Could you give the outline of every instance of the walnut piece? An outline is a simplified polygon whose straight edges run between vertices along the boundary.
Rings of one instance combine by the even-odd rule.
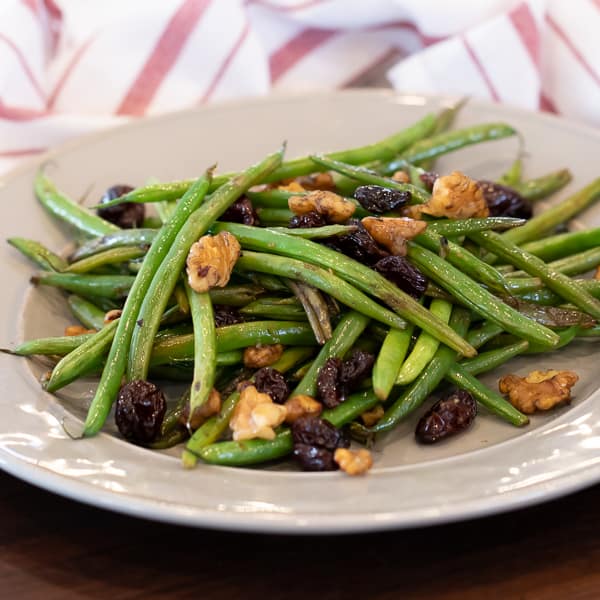
[[[411,216],[426,214],[438,217],[445,217],[457,219],[464,219],[474,217],[489,217],[489,210],[482,191],[477,182],[460,172],[454,171],[450,175],[438,177],[433,185],[432,196],[427,203],[412,207]]]
[[[296,215],[301,215],[315,211],[325,217],[329,223],[342,223],[348,220],[352,215],[356,208],[355,204],[333,192],[325,190],[315,190],[303,195],[291,196],[288,200],[288,208]]]
[[[320,172],[309,175],[298,177],[295,181],[301,185],[306,190],[335,190],[335,182],[330,172]]]
[[[335,450],[334,456],[334,460],[340,467],[343,471],[352,476],[361,475],[367,472],[371,467],[373,463],[371,453],[367,450],[363,448],[356,450],[352,450],[344,448],[339,448]]]
[[[570,395],[571,389],[579,379],[577,374],[571,371],[560,371],[554,370],[542,371],[534,370],[524,378],[511,374],[500,379],[499,384],[500,393],[508,394],[510,403],[525,414],[533,414],[536,410],[545,411],[564,403],[569,403],[571,399]]]
[[[302,192],[306,191],[302,184],[295,180],[292,180],[288,182],[277,186],[277,189],[283,191],[292,192],[296,193],[297,192]]]
[[[323,405],[311,396],[299,394],[288,399],[284,404],[287,411],[287,415],[285,421],[288,423],[292,423],[302,416],[316,416],[320,415],[323,409]]]
[[[184,426],[189,426],[192,431],[194,431],[200,427],[208,418],[220,412],[222,403],[220,392],[213,387],[206,402],[196,408],[193,413],[191,419],[189,419],[189,410],[190,406],[188,401],[179,418],[179,423]]]
[[[403,217],[397,218],[375,217],[365,217],[361,221],[364,226],[375,241],[396,256],[406,256],[406,241],[411,239],[423,232],[428,224],[424,221]]]
[[[104,317],[103,322],[105,325],[121,317],[122,311],[121,309],[112,309],[105,313]]]
[[[276,438],[274,428],[280,425],[285,419],[287,412],[285,406],[274,403],[268,394],[259,392],[254,385],[248,385],[241,391],[238,403],[235,408],[230,421],[230,427],[233,432],[233,439],[237,441],[259,438],[270,440]]]
[[[393,173],[391,177],[392,180],[401,183],[409,183],[410,181],[410,177],[405,171],[399,170]]]
[[[65,336],[75,336],[92,333],[96,333],[96,329],[88,329],[81,325],[70,325],[65,328],[64,333]]]
[[[196,292],[205,292],[214,287],[224,287],[228,283],[234,266],[241,252],[240,244],[234,236],[228,232],[221,232],[214,236],[205,235],[191,246],[187,259],[187,270],[189,286]]]
[[[284,346],[280,344],[267,345],[260,344],[245,348],[243,355],[243,361],[245,366],[249,368],[260,368],[269,366],[277,361],[281,356],[284,350]]]
[[[363,412],[360,416],[363,422],[366,427],[371,427],[377,423],[384,415],[384,409],[382,405],[378,404],[372,409],[368,411]]]

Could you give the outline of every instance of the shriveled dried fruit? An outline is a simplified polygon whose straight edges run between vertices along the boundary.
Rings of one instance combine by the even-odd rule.
[[[500,393],[507,394],[511,404],[525,414],[532,414],[537,411],[545,411],[562,404],[571,402],[571,389],[579,379],[577,374],[571,371],[562,371],[552,370],[544,371],[534,370],[524,378],[511,374],[500,379],[499,384]]]
[[[361,448],[356,450],[352,450],[343,448],[335,449],[334,458],[335,461],[343,471],[349,475],[354,476],[365,474],[372,466],[373,462],[372,456],[368,449]]]
[[[489,180],[479,180],[478,182],[483,194],[491,216],[502,216],[529,219],[532,215],[532,207],[530,201],[524,198],[514,189]]]
[[[370,375],[375,359],[374,355],[368,352],[359,349],[355,349],[348,358],[343,361],[340,372],[339,380],[344,389],[344,393],[352,391],[359,385],[362,380]]]
[[[341,359],[332,357],[328,359],[320,369],[317,379],[317,391],[318,397],[327,408],[333,408],[341,403],[345,399],[340,381],[340,374],[342,367],[342,363]]]
[[[353,203],[333,192],[324,190],[315,190],[302,195],[292,196],[288,199],[288,207],[295,215],[300,215],[315,211],[324,216],[329,223],[343,223],[351,217],[356,208]]]
[[[427,227],[427,223],[421,220],[405,218],[364,217],[361,222],[369,233],[378,244],[389,250],[392,255],[405,256],[407,247],[406,242],[423,232]]]
[[[215,326],[220,327],[244,322],[244,318],[241,314],[235,307],[222,305],[215,305],[213,306]]]
[[[251,368],[260,368],[269,366],[278,360],[281,356],[284,350],[283,344],[276,344],[268,345],[260,344],[258,345],[245,348],[243,355],[244,366]]]
[[[426,187],[428,191],[431,191],[436,180],[440,176],[434,172],[427,171],[419,175],[419,178]]]
[[[249,198],[245,196],[242,196],[227,209],[220,218],[221,221],[240,223],[247,225],[254,226],[260,225],[257,214]]]
[[[291,428],[294,447],[294,455],[304,470],[313,471],[319,471],[336,470],[338,466],[333,459],[334,451],[338,448],[345,448],[349,446],[349,439],[342,431],[335,428],[330,422],[315,416],[302,416],[293,422]]]
[[[125,384],[120,388],[116,402],[115,421],[120,433],[127,439],[136,443],[144,444],[152,442],[159,436],[166,409],[166,399],[159,387],[152,383],[142,380],[135,380]]]
[[[196,430],[210,417],[216,414],[218,414],[221,409],[222,401],[219,391],[213,388],[210,393],[206,402],[196,408],[193,413],[191,419],[189,419],[189,400],[184,408],[179,420],[180,424],[184,426],[189,426],[191,430]]]
[[[334,459],[334,452],[325,448],[298,443],[294,445],[293,454],[303,470],[316,472],[337,470],[338,466]]]
[[[64,335],[69,337],[92,333],[96,333],[96,329],[89,329],[81,325],[71,325],[66,327],[64,331]]]
[[[411,199],[411,193],[407,191],[395,190],[376,185],[364,185],[357,188],[354,193],[354,198],[368,211],[378,214],[394,210],[409,203]]]
[[[238,441],[257,438],[270,440],[275,438],[274,428],[278,426],[284,421],[286,414],[286,409],[283,405],[275,404],[268,394],[258,392],[254,385],[248,385],[241,391],[239,400],[230,421],[230,427],[233,432],[233,439]]]
[[[141,227],[145,217],[145,208],[144,204],[126,202],[118,205],[97,209],[98,216],[124,229]],[[132,186],[122,185],[115,185],[106,190],[100,200],[100,204],[106,203],[120,197],[133,190]]]
[[[319,213],[315,211],[311,211],[301,215],[294,215],[290,220],[289,224],[289,228],[305,228],[320,227],[326,225],[327,221],[325,217]]]
[[[263,367],[256,372],[254,376],[255,386],[259,392],[268,394],[276,404],[283,404],[289,396],[290,389],[284,375],[279,371],[271,367]]]
[[[423,214],[439,217],[446,217],[456,219],[464,219],[474,217],[487,217],[490,213],[482,191],[477,182],[460,172],[455,171],[449,175],[438,177],[433,185],[432,196],[427,203],[410,207],[410,216],[417,217]]]
[[[112,309],[105,313],[103,321],[105,325],[115,320],[120,317],[122,313],[122,309]]]
[[[234,266],[241,252],[240,244],[234,236],[228,232],[221,232],[214,236],[205,235],[191,246],[187,259],[187,272],[189,285],[195,291],[200,293],[205,292],[214,287],[224,287],[228,283]]]
[[[287,400],[285,403],[287,414],[285,419],[287,423],[294,423],[298,418],[306,416],[316,416],[320,415],[323,409],[323,405],[311,396],[305,395],[295,395]]]
[[[363,225],[360,220],[351,219],[347,224],[357,226],[356,230],[350,233],[327,240],[326,245],[364,264],[372,265],[383,258],[389,256],[389,253],[379,246]]]
[[[411,296],[417,299],[421,299],[427,288],[428,280],[419,269],[403,257],[397,256],[390,256],[381,259],[373,266],[374,270],[393,283],[398,287]]]
[[[469,393],[463,390],[456,390],[440,400],[419,420],[415,434],[418,441],[427,444],[431,444],[466,430],[473,422],[477,413],[477,406],[475,401]]]

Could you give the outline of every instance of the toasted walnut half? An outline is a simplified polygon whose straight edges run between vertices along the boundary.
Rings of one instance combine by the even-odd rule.
[[[438,177],[433,184],[432,197],[427,203],[411,207],[411,216],[419,216],[423,213],[438,217],[445,217],[457,219],[464,219],[474,217],[489,217],[489,210],[482,191],[477,182],[460,172],[454,171],[450,175]]]
[[[523,378],[510,374],[500,379],[499,384],[500,393],[508,394],[509,400],[516,408],[526,414],[533,414],[536,410],[545,411],[564,403],[569,403],[571,399],[570,393],[572,388],[579,379],[577,374],[571,371],[559,371],[555,370],[541,371],[535,370]]]
[[[339,448],[335,450],[334,456],[334,460],[340,467],[343,471],[352,476],[365,474],[372,466],[373,462],[371,454],[369,451],[363,448],[356,450],[352,450],[344,448]]]
[[[281,356],[284,350],[284,346],[280,344],[267,345],[260,344],[245,348],[243,355],[243,361],[245,366],[249,368],[261,368],[269,366],[277,361]]]
[[[190,429],[195,430],[199,428],[208,418],[216,414],[218,414],[221,409],[222,402],[220,393],[214,387],[210,393],[207,401],[195,409],[189,422]],[[179,420],[182,425],[188,426],[189,408],[189,401],[183,410]]]
[[[297,395],[288,399],[284,404],[287,410],[286,423],[292,423],[301,417],[308,416],[316,416],[320,415],[323,409],[323,405],[311,396],[305,395]]]
[[[361,222],[376,242],[391,252],[393,255],[402,256],[406,256],[406,241],[413,238],[421,233],[426,229],[427,225],[425,221],[418,220],[404,217],[398,218],[372,217],[364,217]]]
[[[234,266],[241,252],[240,244],[234,236],[228,232],[221,232],[214,236],[205,235],[191,246],[187,259],[187,270],[189,286],[196,292],[205,292],[214,287],[224,287],[228,283]]]
[[[392,174],[391,179],[397,182],[402,183],[409,183],[410,181],[410,177],[405,171],[399,170],[397,171],[396,171]]]
[[[372,409],[368,411],[363,412],[360,416],[363,422],[366,427],[371,427],[377,423],[384,415],[384,409],[382,405],[378,404]]]
[[[122,311],[121,309],[112,309],[105,313],[103,321],[105,325],[121,317]]]
[[[329,222],[336,223],[342,223],[348,220],[354,212],[357,207],[353,203],[333,192],[324,190],[315,190],[303,195],[291,196],[288,200],[289,209],[296,215],[301,215],[315,211],[325,217]]]
[[[278,186],[277,187],[278,190],[290,192],[302,192],[306,191],[302,184],[295,180],[292,180],[288,182]]]
[[[75,336],[92,333],[96,333],[96,329],[88,329],[81,325],[70,325],[65,328],[64,333],[65,336]]]
[[[239,400],[230,421],[230,427],[233,432],[233,439],[238,441],[258,438],[272,440],[275,436],[274,428],[280,425],[285,419],[287,412],[285,406],[274,403],[268,394],[259,392],[254,385],[248,385],[241,391]]]

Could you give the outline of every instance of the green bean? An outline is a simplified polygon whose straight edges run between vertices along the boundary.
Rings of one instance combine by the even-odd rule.
[[[305,316],[312,328],[317,342],[321,345],[331,338],[332,334],[332,330],[329,312],[327,304],[323,296],[318,289],[308,284],[290,279],[289,278],[286,282],[301,304],[305,313]]]
[[[480,327],[469,330],[466,339],[473,347],[478,348],[482,346],[490,340],[501,334],[504,330],[503,327],[491,321],[485,321]]]
[[[305,194],[305,191],[292,192],[287,190],[273,189],[267,189],[265,190],[257,191],[247,190],[246,195],[251,201],[256,208],[287,209],[289,198],[293,196],[300,196]]]
[[[459,365],[455,363],[448,370],[446,374],[447,379],[459,388],[468,392],[480,403],[493,413],[510,423],[516,426],[523,426],[529,423],[528,417],[516,409],[510,403],[497,393],[489,389]]]
[[[418,268],[448,291],[463,304],[484,318],[494,322],[518,336],[525,339],[549,346],[555,345],[558,339],[555,333],[548,329],[523,316],[474,282],[460,271],[433,253],[409,241],[408,255]]]
[[[127,275],[93,275],[69,273],[41,272],[30,278],[31,282],[36,285],[47,285],[60,288],[79,295],[112,299],[121,299],[125,297],[129,294],[131,288],[134,283],[135,277]]]
[[[415,143],[408,151],[400,155],[400,159],[393,160],[385,165],[380,169],[382,173],[387,174],[392,173],[397,170],[397,165],[403,160],[413,163],[437,157],[473,144],[500,139],[514,135],[516,131],[508,125],[503,123],[491,123],[473,126],[432,136]]]
[[[542,281],[538,278],[519,278],[512,280],[508,280],[511,287],[511,293],[519,297],[524,300],[545,305],[552,305],[560,303],[562,301],[561,297],[543,286]],[[592,279],[575,279],[574,282],[578,285],[582,287],[595,298],[600,299],[600,280]]]
[[[376,172],[363,167],[358,167],[335,160],[332,160],[320,155],[311,155],[311,159],[318,165],[325,168],[333,170],[343,175],[358,180],[361,184],[378,185],[390,189],[411,192],[411,202],[415,204],[427,203],[430,198],[430,194],[425,190],[419,188],[409,183],[401,183],[387,177],[383,177]]]
[[[319,371],[328,359],[333,357],[342,358],[347,351],[351,348],[369,323],[369,318],[360,313],[355,311],[350,311],[343,316],[336,327],[331,338],[323,345],[317,356],[301,380],[293,391],[292,395],[303,395],[315,396],[317,379]]]
[[[459,237],[470,233],[479,231],[511,229],[515,227],[519,227],[526,223],[526,219],[521,219],[506,217],[490,217],[486,218],[476,218],[449,220],[439,220],[428,222],[427,226],[427,230],[446,237]]]
[[[311,240],[329,238],[335,236],[346,235],[354,232],[357,230],[357,226],[351,225],[327,225],[327,226],[308,228],[284,228],[274,227],[273,230],[278,232]]]
[[[454,348],[466,356],[473,356],[476,351],[469,345],[446,324],[433,316],[413,298],[403,292],[396,286],[368,267],[346,257],[342,254],[311,241],[298,238],[270,230],[229,223],[216,226],[216,231],[228,231],[237,237],[244,249],[263,250],[309,261],[323,268],[328,269],[366,293],[377,294],[378,289],[384,290],[380,298],[396,311],[399,315],[435,336],[442,342]]]
[[[293,444],[290,429],[284,429],[272,440],[251,439],[240,442],[233,441],[216,443],[206,446],[199,451],[199,456],[205,462],[211,464],[238,466],[245,466],[278,459],[292,452]],[[368,391],[351,395],[348,399],[337,407],[333,409],[323,411],[322,417],[330,422],[336,427],[340,427],[351,421],[364,412],[370,409],[378,403],[378,399],[373,392]]]
[[[494,232],[482,232],[470,234],[471,239],[485,248],[532,275],[539,277],[546,285],[550,289],[558,294],[595,318],[600,318],[600,302],[594,298],[581,286],[562,273],[553,270],[542,261],[536,257],[523,251],[517,246]],[[518,335],[518,332],[510,331]]]
[[[435,354],[439,346],[439,341],[435,338],[426,332],[421,332],[415,343],[413,350],[402,365],[396,379],[396,385],[405,386],[413,382],[420,373],[424,370]],[[448,322],[452,312],[452,304],[444,300],[438,299],[434,299],[431,303],[429,310],[443,321]]]
[[[491,289],[503,293],[507,293],[507,285],[502,275],[492,266],[482,261],[476,256],[458,244],[447,240],[443,247],[445,252],[444,257],[448,262],[458,268],[465,274],[469,276],[473,279],[482,283]],[[442,236],[426,229],[422,234],[416,236],[415,241],[429,250],[439,254],[442,250]]]
[[[276,226],[287,225],[295,214],[287,208],[257,208],[256,212],[259,220],[262,225]]]
[[[18,237],[8,238],[7,242],[29,259],[45,270],[58,271],[63,271],[69,264],[62,258],[48,249],[39,242]]]
[[[600,177],[592,182],[587,186],[561,202],[549,208],[542,213],[533,217],[523,226],[504,233],[503,236],[506,240],[518,245],[528,242],[540,239],[542,236],[551,231],[557,226],[564,223],[585,209],[597,200],[600,196]]]
[[[118,323],[118,319],[115,319],[97,333],[92,335],[89,339],[61,359],[53,369],[51,376],[46,385],[47,392],[54,392],[88,373],[99,366],[99,361],[107,352],[113,339]]]
[[[19,344],[13,349],[1,349],[2,352],[19,356],[30,356],[34,355],[51,356],[63,356],[74,350],[96,334],[82,334],[75,336],[63,336],[40,338],[26,341]]]
[[[509,169],[499,178],[498,182],[503,185],[508,186],[513,188],[521,183],[522,179],[522,169],[523,165],[521,156],[519,156],[511,165]]]
[[[372,374],[373,388],[376,395],[381,401],[386,401],[395,383],[407,353],[412,337],[414,326],[410,323],[405,330],[390,329],[383,342],[374,365]]]
[[[104,251],[72,263],[65,268],[63,272],[83,274],[97,269],[102,266],[116,264],[144,256],[147,250],[136,247],[122,247],[120,248],[115,248]]]
[[[202,406],[208,399],[214,385],[215,379],[217,347],[215,322],[212,303],[208,292],[197,293],[189,285],[186,280],[185,287],[190,307],[194,331],[194,376],[190,392],[190,407],[187,425],[189,430],[191,418],[195,410]]]
[[[600,227],[574,232],[568,232],[548,237],[520,245],[522,249],[530,253],[547,262],[563,258],[572,254],[600,246]]]
[[[255,184],[280,164],[284,152],[284,147],[251,167],[222,186],[204,203],[189,216],[177,234],[160,265],[158,266],[139,309],[136,320],[144,325],[133,329],[131,337],[131,349],[129,353],[127,368],[127,380],[145,379],[149,365],[153,341],[159,326],[161,316],[183,268],[190,248],[199,238],[205,234],[217,218],[238,198],[250,187]]]
[[[572,326],[558,332],[560,340],[556,347],[553,351],[557,350],[569,344],[575,337],[580,336],[582,331],[586,331],[591,328],[584,328],[577,326]],[[525,353],[528,354],[546,353],[549,351],[534,344],[531,344]]]
[[[455,362],[457,352],[446,346],[440,346],[429,364],[427,369],[422,372],[408,389],[403,392],[385,412],[379,422],[368,430],[373,433],[387,431],[393,428],[403,419],[419,407],[441,382],[450,366]],[[458,307],[454,307],[450,321],[450,326],[461,336],[465,335],[469,326],[469,311]]]
[[[203,200],[209,185],[211,174],[210,170],[195,182],[178,204],[177,209],[171,220],[161,228],[152,244],[128,294],[114,339],[94,397],[88,411],[84,426],[84,434],[89,436],[98,432],[104,423],[118,391],[126,367],[132,333],[136,325],[139,308],[147,292],[155,272],[170,248],[179,230]]]
[[[263,253],[244,251],[243,255],[238,259],[235,269],[241,271],[258,271],[302,281],[327,293],[344,304],[358,311],[391,327],[403,329],[406,323],[402,318],[379,305],[364,294],[342,279],[325,270],[308,263],[290,258]]]
[[[254,321],[244,323],[220,327],[216,331],[217,352],[221,353],[239,349],[258,344],[275,344],[311,346],[317,343],[309,324],[290,321]],[[154,345],[151,360],[152,365],[166,364],[175,359],[184,359],[188,360],[194,358],[194,333],[172,336],[159,337]]]
[[[95,215],[89,211],[75,203],[56,189],[55,185],[42,172],[38,172],[35,179],[34,186],[35,192],[38,199],[41,203],[52,215],[83,233],[90,236],[99,236],[119,230],[119,228],[111,223]]]
[[[93,303],[85,299],[75,295],[70,295],[67,299],[69,307],[74,316],[80,321],[82,325],[90,329],[94,329],[99,330],[103,328],[104,322],[105,312],[100,309]]]
[[[224,288],[212,288],[209,292],[213,304],[219,304],[229,306],[245,306],[250,302],[257,299],[265,290],[260,286],[249,284],[241,284],[237,285],[229,285]]]
[[[465,360],[460,363],[461,367],[468,373],[473,376],[492,370],[500,366],[512,358],[527,351],[529,344],[525,339],[500,348],[480,353],[477,357]]]
[[[600,265],[600,247],[593,248],[547,263],[547,267],[552,270],[570,276],[586,273]],[[524,271],[515,271],[509,274],[511,278],[527,277],[528,273]]]
[[[76,261],[110,249],[133,246],[138,246],[144,249],[152,243],[158,232],[154,229],[141,229],[125,229],[116,231],[93,239],[86,242],[73,252],[70,258],[71,261]]]
[[[295,297],[294,302],[290,303],[288,298],[280,299],[276,302],[268,298],[259,298],[259,299],[246,305],[240,309],[240,313],[245,316],[298,321],[306,321],[307,317],[305,311]]]
[[[565,187],[572,180],[572,175],[568,169],[561,169],[561,170],[548,174],[539,178],[526,181],[515,185],[514,188],[519,192],[521,196],[529,200],[533,201],[545,198]]]

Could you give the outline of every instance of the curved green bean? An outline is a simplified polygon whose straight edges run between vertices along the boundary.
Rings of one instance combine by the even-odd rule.
[[[395,383],[402,365],[406,356],[412,337],[414,327],[410,322],[405,330],[390,329],[385,338],[379,352],[373,368],[372,376],[373,388],[376,395],[381,401],[386,401]]]
[[[84,274],[103,266],[121,263],[141,257],[145,255],[147,249],[143,249],[138,247],[122,247],[118,248],[113,248],[73,262],[65,268],[63,272],[70,273]]]
[[[70,257],[71,262],[80,260],[101,252],[111,249],[132,246],[136,246],[145,248],[151,244],[158,233],[155,229],[140,228],[138,229],[123,229],[95,238],[84,243],[75,250]]]
[[[67,273],[41,272],[31,277],[31,282],[36,285],[47,285],[60,288],[79,295],[91,297],[98,297],[112,299],[121,299],[128,296],[134,283],[135,277],[127,275],[96,275]]]
[[[19,251],[23,255],[45,270],[58,271],[62,271],[69,265],[65,260],[38,242],[19,237],[7,238],[7,242]]]

